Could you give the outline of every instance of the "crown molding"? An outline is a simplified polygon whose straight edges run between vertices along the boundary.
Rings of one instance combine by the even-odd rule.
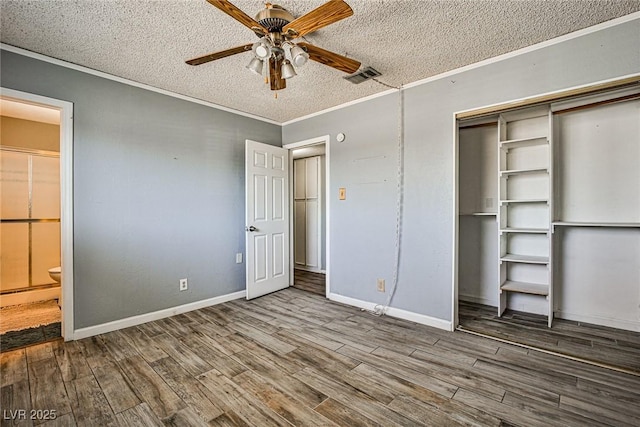
[[[79,71],[132,86],[140,88],[235,114],[268,123],[278,125],[282,127],[317,116],[365,102],[403,90],[419,86],[464,72],[502,61],[593,33],[629,22],[640,19],[640,11],[630,14],[545,41],[510,52],[475,63],[410,83],[402,85],[399,89],[390,89],[306,115],[283,122],[281,122],[216,104],[196,98],[161,89],[79,65],[3,43],[0,43],[0,49]]]
[[[282,126],[280,122],[256,115],[223,106],[196,98],[180,94],[124,78],[58,59],[4,43],[0,43],[0,49],[49,63],[78,71],[121,83],[131,86],[140,88],[172,97],[227,112],[268,123]]]
[[[395,92],[419,86],[435,81],[453,76],[464,72],[509,59],[541,49],[561,43],[625,23],[640,19],[640,12],[636,12],[631,14],[576,31],[548,40],[510,52],[475,63],[442,73],[410,83],[404,84],[397,90],[388,90],[326,109],[281,123],[284,126],[354,105]]]

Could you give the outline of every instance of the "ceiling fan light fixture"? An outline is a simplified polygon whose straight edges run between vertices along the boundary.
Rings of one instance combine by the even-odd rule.
[[[297,74],[294,68],[289,60],[284,60],[284,61],[281,68],[281,75],[283,79],[288,79],[296,76]]]
[[[306,41],[304,36],[353,15],[353,9],[343,0],[329,0],[304,15],[295,17],[279,5],[272,4],[267,0],[263,10],[258,13],[255,20],[227,0],[206,0],[212,5],[254,32],[259,37],[258,41],[194,58],[185,62],[190,65],[199,65],[251,50],[254,55],[246,68],[258,75],[262,75],[272,91],[278,91],[286,88],[286,80],[296,76],[296,68],[304,65],[311,60],[347,73],[353,73],[360,68],[361,63],[355,60],[301,41],[294,43],[293,39],[301,38]]]
[[[252,50],[257,59],[263,60],[271,56],[271,47],[269,42],[266,38],[262,38],[257,42],[252,45]]]
[[[302,48],[299,46],[295,45],[290,49],[290,53],[292,60],[293,64],[298,67],[298,66],[302,66],[306,63],[309,58],[309,54]]]
[[[257,75],[262,75],[263,67],[263,60],[260,59],[256,57],[254,57],[246,67],[249,70]]]

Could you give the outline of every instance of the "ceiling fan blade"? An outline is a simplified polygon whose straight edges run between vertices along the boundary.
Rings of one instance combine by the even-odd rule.
[[[187,64],[195,66],[195,65],[199,65],[219,59],[229,56],[248,51],[252,49],[252,44],[248,44],[246,45],[240,46],[225,50],[209,54],[186,61]]]
[[[281,57],[276,57],[272,56],[269,60],[269,72],[270,90],[280,90],[286,88],[286,80],[282,78],[281,73],[281,68],[283,60]]]
[[[238,21],[255,32],[263,34],[268,34],[268,30],[266,29],[259,23],[230,2],[227,0],[207,0],[210,4],[214,6],[220,10]]]
[[[283,27],[281,32],[293,38],[300,37],[343,19],[353,15],[353,11],[349,5],[342,0],[331,0],[308,13],[294,20]]]
[[[296,44],[303,48],[309,55],[310,59],[328,66],[332,67],[350,74],[356,72],[359,68],[361,64],[360,62],[355,60],[318,47],[305,42],[301,42]]]

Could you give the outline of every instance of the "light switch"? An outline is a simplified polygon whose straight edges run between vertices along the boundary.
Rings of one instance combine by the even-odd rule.
[[[339,200],[346,200],[346,188],[339,188]]]

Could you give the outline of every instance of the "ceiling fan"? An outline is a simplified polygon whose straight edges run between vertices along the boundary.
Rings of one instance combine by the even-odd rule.
[[[302,16],[295,18],[281,6],[267,2],[262,10],[253,19],[227,0],[207,0],[209,3],[238,21],[253,31],[260,39],[256,42],[209,54],[186,61],[189,65],[198,65],[247,51],[252,51],[254,55],[247,68],[257,74],[262,75],[264,63],[268,63],[268,72],[267,77],[271,90],[277,91],[286,88],[286,79],[296,76],[294,66],[301,66],[309,59],[351,74],[358,70],[360,62],[304,42],[293,43],[293,40],[348,17],[354,12],[344,0],[331,0]]]

